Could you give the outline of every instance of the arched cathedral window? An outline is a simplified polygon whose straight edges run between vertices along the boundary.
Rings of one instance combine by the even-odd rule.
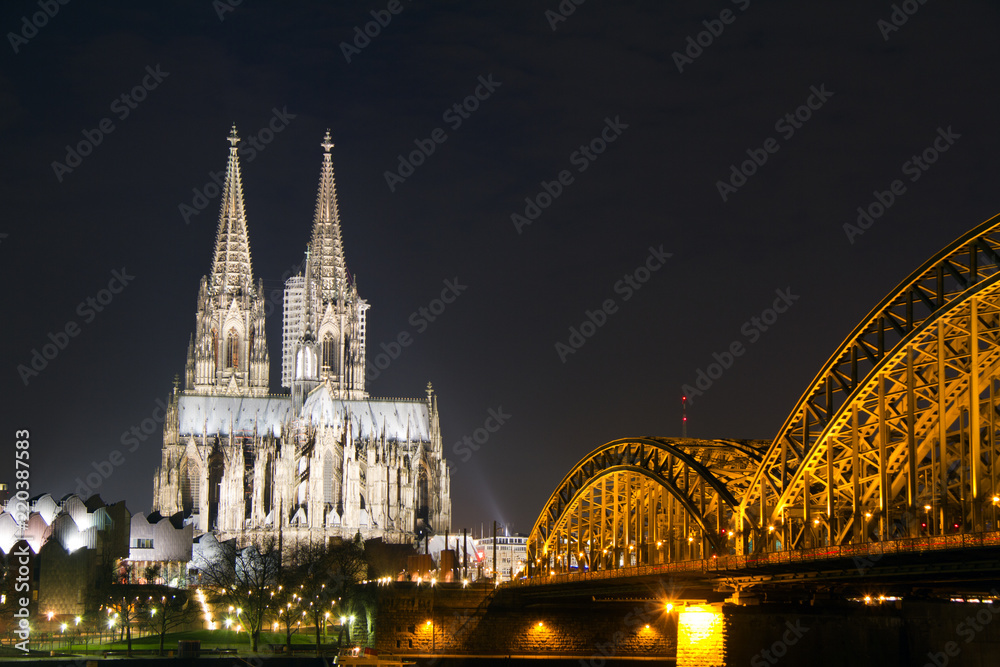
[[[219,347],[218,334],[217,330],[213,328],[212,331],[212,350],[214,367],[217,368],[219,360]]]
[[[322,364],[323,370],[330,370],[334,365],[334,343],[332,335],[328,333],[324,337],[322,343]]]
[[[238,368],[239,364],[239,337],[234,327],[230,331],[227,337],[226,358],[226,362],[227,368]]]
[[[324,504],[328,507],[332,506],[334,498],[334,465],[333,458],[330,452],[326,452],[323,457],[323,470],[322,475]]]

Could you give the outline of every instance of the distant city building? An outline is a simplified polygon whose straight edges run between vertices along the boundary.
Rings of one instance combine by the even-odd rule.
[[[153,510],[168,516],[183,511],[199,533],[213,531],[221,541],[235,536],[241,546],[256,536],[281,534],[284,543],[356,535],[401,543],[451,527],[450,479],[443,452],[436,398],[429,384],[425,399],[377,399],[369,397],[365,387],[367,301],[362,300],[344,259],[329,132],[325,139],[316,210],[303,273],[287,281],[283,313],[282,384],[291,394],[269,395],[269,359],[265,337],[265,302],[263,285],[254,281],[234,127],[212,266],[199,287],[195,332],[189,345],[183,388],[175,388],[165,422],[161,464],[155,476]]]
[[[482,569],[483,576],[489,578],[493,577],[494,557],[494,551],[496,554],[496,568],[498,575],[498,581],[511,581],[523,567],[527,552],[527,535],[516,534],[512,536],[485,537],[475,540],[477,560]]]

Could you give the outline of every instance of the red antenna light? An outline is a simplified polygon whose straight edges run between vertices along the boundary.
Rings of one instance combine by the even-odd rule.
[[[686,413],[686,400],[687,398],[685,394],[682,394],[682,438],[687,438],[686,425],[687,420]]]

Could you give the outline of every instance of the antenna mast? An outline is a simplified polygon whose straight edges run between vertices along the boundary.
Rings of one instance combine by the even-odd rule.
[[[686,395],[682,395],[682,438],[687,438],[687,432],[686,399]]]

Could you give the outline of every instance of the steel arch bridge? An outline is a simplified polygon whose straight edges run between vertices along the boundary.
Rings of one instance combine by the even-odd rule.
[[[838,348],[809,385],[772,442],[674,439],[648,437],[619,439],[590,452],[564,478],[546,504],[528,537],[527,576],[708,558],[713,555],[750,554],[996,531],[1000,500],[996,460],[1000,452],[1000,216],[995,216],[950,244],[913,273],[870,312]]]

